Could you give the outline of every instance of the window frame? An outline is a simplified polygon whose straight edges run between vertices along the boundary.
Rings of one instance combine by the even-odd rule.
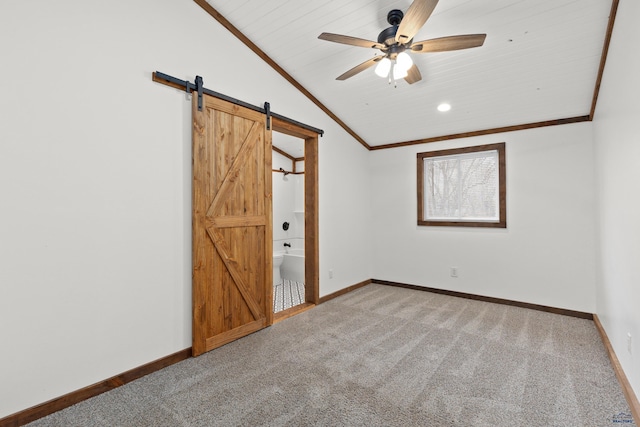
[[[506,142],[488,144],[476,146],[417,153],[417,198],[418,202],[417,211],[417,224],[420,226],[439,226],[462,227],[505,228],[507,228],[506,207]],[[498,181],[499,189],[498,191],[499,221],[484,221],[472,220],[468,221],[460,220],[427,220],[424,216],[424,194],[426,184],[424,178],[424,158],[440,157],[472,153],[484,151],[497,151],[498,155]]]

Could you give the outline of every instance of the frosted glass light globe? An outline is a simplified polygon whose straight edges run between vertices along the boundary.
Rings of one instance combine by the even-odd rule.
[[[388,77],[391,66],[391,61],[387,58],[386,57],[384,58],[378,62],[378,64],[375,69],[375,73],[379,76],[385,78],[383,77]]]
[[[395,64],[393,71],[393,76],[394,80],[398,80],[407,77],[408,74],[407,69],[404,69],[397,64]]]
[[[405,72],[409,70],[413,64],[413,62],[410,56],[410,55],[405,52],[402,52],[397,55],[396,62],[396,69],[399,68],[405,71]]]

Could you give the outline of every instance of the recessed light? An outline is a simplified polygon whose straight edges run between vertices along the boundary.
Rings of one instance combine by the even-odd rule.
[[[451,109],[451,105],[446,103],[442,103],[437,107],[438,111],[442,112],[446,112],[450,110]]]

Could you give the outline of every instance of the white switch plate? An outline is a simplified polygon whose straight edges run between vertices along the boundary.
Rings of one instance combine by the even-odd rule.
[[[451,277],[453,277],[457,278],[458,276],[458,268],[456,267],[451,267],[450,272]]]

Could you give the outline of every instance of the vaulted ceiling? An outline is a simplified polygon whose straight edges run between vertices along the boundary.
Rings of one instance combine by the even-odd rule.
[[[393,144],[428,140],[446,136],[502,128],[534,126],[542,122],[589,120],[608,34],[612,2],[607,0],[440,0],[430,18],[413,39],[420,40],[463,34],[486,33],[483,47],[447,52],[411,54],[422,75],[422,80],[411,85],[401,79],[396,86],[377,76],[372,67],[344,81],[335,80],[339,75],[377,54],[379,50],[329,42],[317,38],[323,32],[342,34],[375,41],[382,30],[388,27],[387,14],[392,9],[408,10],[412,0],[269,0],[196,0],[215,18],[244,35],[323,106],[364,145],[374,149]],[[443,101],[451,105],[451,111],[443,113],[436,109]]]

